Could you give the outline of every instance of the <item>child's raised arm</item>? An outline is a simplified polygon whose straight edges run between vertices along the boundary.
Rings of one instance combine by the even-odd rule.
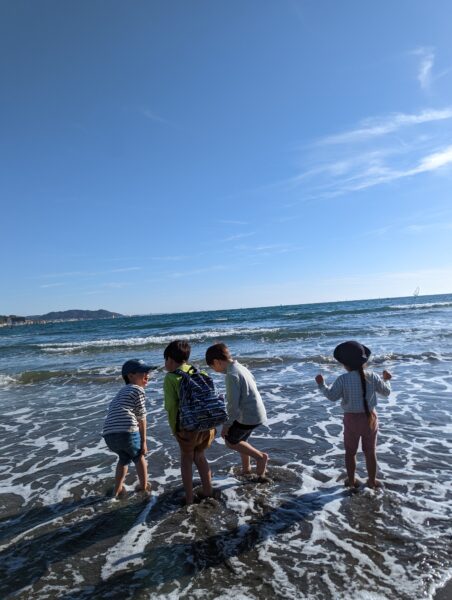
[[[314,378],[322,394],[331,401],[335,401],[340,399],[343,395],[343,391],[342,378],[338,377],[331,387],[325,384],[323,376],[319,374]]]

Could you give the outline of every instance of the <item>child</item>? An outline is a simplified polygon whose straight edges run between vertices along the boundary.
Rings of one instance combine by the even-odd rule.
[[[131,460],[135,463],[139,484],[136,491],[149,489],[147,470],[147,464],[144,456],[147,452],[145,396],[144,388],[148,382],[150,370],[155,368],[145,364],[142,360],[133,359],[126,361],[122,367],[122,374],[125,384],[110,403],[104,425],[102,434],[109,449],[118,454],[118,462],[116,467],[114,496],[118,497],[124,490],[124,482]]]
[[[206,350],[206,363],[216,372],[225,374],[228,420],[223,427],[221,435],[225,440],[228,447],[239,452],[241,456],[242,468],[242,474],[251,474],[250,457],[256,461],[256,474],[264,477],[268,460],[268,454],[261,452],[251,445],[248,441],[252,431],[266,420],[266,411],[255,381],[249,370],[237,361],[233,359],[227,346],[222,343],[217,343]]]
[[[188,431],[180,428],[179,419],[179,402],[180,396],[179,391],[182,375],[173,372],[179,369],[188,374],[192,366],[187,363],[191,349],[189,342],[182,340],[175,340],[168,345],[164,351],[165,368],[168,372],[165,377],[163,386],[164,392],[164,405],[167,412],[170,428],[175,436],[180,448],[181,474],[185,493],[186,505],[193,504],[193,477],[192,470],[194,462],[197,468],[201,479],[203,495],[207,497],[212,496],[211,472],[204,452],[211,444],[215,437],[215,428],[204,431]]]
[[[355,488],[359,487],[359,483],[355,478],[356,458],[360,437],[362,441],[362,449],[365,455],[368,478],[367,483],[370,488],[380,487],[380,483],[376,478],[377,469],[376,450],[376,442],[378,430],[378,420],[374,409],[377,403],[377,393],[385,397],[389,396],[391,390],[389,382],[392,376],[388,371],[383,371],[382,378],[371,371],[364,372],[364,367],[367,362],[371,352],[367,347],[355,341],[347,341],[337,346],[334,351],[334,358],[344,366],[347,372],[337,378],[331,387],[325,385],[323,376],[319,374],[315,378],[320,390],[328,399],[333,401],[342,398],[341,404],[344,411],[344,440],[347,477],[345,485]]]

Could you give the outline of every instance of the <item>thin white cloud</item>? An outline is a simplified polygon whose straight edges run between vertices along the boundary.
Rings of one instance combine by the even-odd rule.
[[[52,283],[50,284],[43,284],[38,287],[43,288],[49,288],[60,287],[66,284],[62,283]]]
[[[128,272],[142,270],[142,267],[134,266],[136,267],[130,267],[114,269],[99,272],[93,271],[77,271],[54,273],[50,273],[37,276],[37,278],[42,279],[62,277],[89,277],[107,275],[107,274],[116,273]]]
[[[419,234],[430,231],[443,230],[447,231],[452,230],[452,222],[439,223],[421,224],[412,224],[406,227],[405,231],[409,233],[415,234]]]
[[[146,118],[155,122],[156,122],[168,125],[172,125],[172,123],[166,119],[157,114],[151,110],[146,108],[147,109],[142,109],[142,113]]]
[[[224,265],[211,265],[213,266],[191,270],[185,270],[185,271],[169,273],[167,277],[174,278],[178,278],[196,275],[217,271],[226,270],[228,267]]]
[[[142,267],[130,267],[126,268],[120,268],[109,271],[109,273],[113,273],[128,272],[142,270]]]
[[[219,223],[226,224],[236,225],[243,226],[248,225],[249,223],[245,221],[233,220],[218,220]]]
[[[435,59],[434,51],[430,48],[420,48],[413,53],[420,56],[421,60],[420,61],[417,78],[419,82],[422,89],[426,91],[430,89],[432,78],[432,71]]]
[[[426,156],[421,159],[415,167],[409,168],[402,170],[396,170],[386,166],[370,168],[361,173],[357,173],[353,178],[357,183],[341,182],[345,183],[339,191],[343,193],[350,191],[357,191],[369,188],[379,184],[386,183],[399,179],[414,176],[423,173],[432,172],[449,165],[452,164],[452,145],[439,151]]]
[[[452,107],[448,107],[444,109],[428,109],[416,114],[397,113],[383,118],[371,119],[367,119],[356,129],[326,137],[319,141],[320,144],[339,144],[363,141],[379,136],[382,136],[396,131],[403,127],[450,119],[452,118]]]
[[[255,235],[255,232],[247,232],[249,233],[234,234],[222,240],[224,242],[229,242],[234,241],[245,238]]]

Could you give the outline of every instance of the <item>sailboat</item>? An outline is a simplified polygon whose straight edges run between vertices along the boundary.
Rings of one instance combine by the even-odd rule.
[[[414,290],[413,295],[414,297],[418,297],[420,292],[420,288],[419,286]]]

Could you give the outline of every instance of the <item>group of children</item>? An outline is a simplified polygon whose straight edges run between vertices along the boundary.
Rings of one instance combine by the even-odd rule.
[[[330,400],[342,400],[341,404],[344,411],[344,439],[347,476],[346,485],[356,488],[360,485],[355,476],[357,451],[360,438],[365,456],[369,487],[378,487],[376,452],[378,421],[375,410],[377,394],[389,396],[391,374],[384,370],[382,377],[363,368],[371,353],[366,346],[354,341],[341,343],[334,351],[334,356],[345,368],[347,372],[336,379],[332,386],[327,386],[321,373],[315,378],[321,392]],[[102,434],[108,447],[118,455],[115,478],[114,497],[120,496],[124,490],[124,481],[131,461],[135,464],[139,481],[137,490],[150,490],[145,455],[147,451],[146,434],[145,387],[153,367],[140,360],[133,359],[126,362],[121,369],[125,384],[110,403]],[[241,475],[251,474],[251,458],[256,462],[256,474],[261,477],[265,475],[269,454],[260,451],[250,444],[249,438],[255,428],[266,422],[266,411],[254,378],[248,369],[233,358],[227,346],[221,342],[207,348],[205,358],[207,365],[216,372],[225,374],[227,419],[222,426],[221,434],[227,446],[241,454]],[[180,390],[181,378],[194,371],[189,362],[191,347],[186,340],[175,340],[165,348],[164,355],[166,374],[163,385],[164,403],[170,428],[180,448],[180,466],[186,504],[193,504],[193,463],[197,468],[201,481],[203,496],[210,497],[213,493],[210,468],[204,452],[212,443],[216,434],[215,428],[198,431],[189,431],[181,427],[179,418]]]

